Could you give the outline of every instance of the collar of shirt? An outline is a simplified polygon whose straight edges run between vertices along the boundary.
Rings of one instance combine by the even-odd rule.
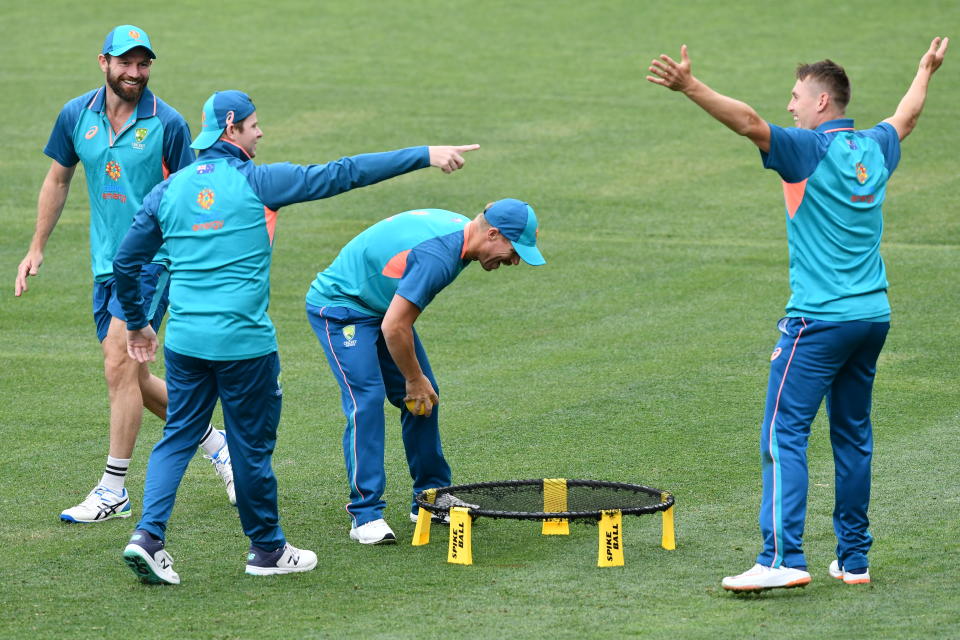
[[[854,120],[850,118],[840,118],[832,120],[823,123],[814,130],[819,133],[824,133],[831,130],[842,129],[854,129]]]
[[[136,119],[141,119],[157,115],[157,99],[149,88],[145,87],[137,105]],[[92,111],[101,112],[105,111],[105,100],[106,86],[99,89],[94,97],[86,107]]]
[[[245,150],[233,143],[221,139],[216,142],[210,147],[199,152],[198,156],[198,160],[211,160],[223,157],[235,157],[241,160],[247,161],[252,160]]]

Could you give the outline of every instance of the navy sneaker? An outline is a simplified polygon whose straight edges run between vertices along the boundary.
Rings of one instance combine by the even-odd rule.
[[[251,544],[247,558],[246,573],[250,575],[278,575],[296,572],[305,572],[314,569],[317,564],[317,557],[314,552],[307,550],[301,550],[288,543],[274,551],[267,551]]]
[[[164,541],[155,538],[147,531],[140,529],[134,531],[129,542],[123,552],[123,559],[133,572],[144,582],[154,584],[180,584],[180,579],[177,573],[172,569],[173,559],[164,549]]]

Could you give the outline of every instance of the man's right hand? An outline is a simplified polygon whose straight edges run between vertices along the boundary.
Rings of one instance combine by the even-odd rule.
[[[433,386],[427,377],[422,375],[419,379],[406,381],[406,395],[403,401],[409,405],[411,402],[415,408],[410,412],[416,415],[423,415],[430,416],[434,407],[439,401],[438,396]],[[420,412],[422,407],[423,413]]]
[[[42,252],[36,251],[29,251],[20,263],[15,283],[15,296],[19,297],[28,290],[27,279],[28,276],[36,276],[43,261],[43,256]]]

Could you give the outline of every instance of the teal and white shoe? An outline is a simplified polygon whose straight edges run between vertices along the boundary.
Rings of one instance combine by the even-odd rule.
[[[99,484],[87,496],[81,503],[61,512],[60,519],[65,522],[76,523],[89,523],[98,522],[114,518],[128,518],[131,514],[130,501],[125,487],[120,494]]]
[[[229,501],[232,505],[236,506],[236,498],[233,473],[231,459],[228,447],[225,443],[220,450],[211,455],[205,455],[204,457],[210,460],[216,472],[224,482]],[[221,430],[220,434],[225,434]]]
[[[164,542],[155,538],[148,532],[144,530],[135,530],[123,552],[124,561],[142,582],[154,584],[180,584],[180,579],[177,573],[172,569],[173,559],[164,548]]]

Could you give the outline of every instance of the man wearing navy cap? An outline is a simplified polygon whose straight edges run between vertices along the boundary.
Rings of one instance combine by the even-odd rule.
[[[169,409],[164,435],[151,452],[145,484],[143,515],[123,555],[128,565],[143,581],[173,584],[180,583],[165,547],[166,528],[181,479],[219,398],[222,406],[233,463],[238,511],[243,529],[251,541],[245,572],[257,576],[309,571],[317,565],[315,553],[289,545],[279,524],[276,480],[271,465],[282,401],[275,329],[267,313],[269,301],[269,275],[277,210],[290,204],[325,198],[431,165],[450,173],[463,166],[463,154],[479,145],[420,147],[348,157],[325,164],[304,166],[287,163],[256,165],[252,162],[261,133],[254,105],[246,93],[231,90],[214,93],[203,106],[203,127],[192,146],[200,151],[198,160],[155,187],[146,198],[114,260],[119,299],[127,317],[129,355],[141,363],[153,360],[158,341],[139,302],[142,292],[136,273],[164,245],[170,257],[170,317],[166,329],[165,356]]]
[[[457,213],[436,209],[413,210],[398,214],[377,223],[351,240],[328,268],[318,274],[306,297],[307,314],[341,390],[342,407],[347,420],[342,443],[351,497],[346,509],[351,518],[350,538],[364,544],[393,544],[397,537],[384,519],[384,399],[400,409],[403,441],[415,493],[451,484],[451,472],[442,452],[438,418],[438,386],[423,347],[413,325],[426,306],[474,260],[486,271],[525,262],[533,266],[546,263],[536,245],[538,224],[533,208],[518,199],[504,199],[490,204],[472,220]],[[410,519],[416,521],[415,503],[411,505]]]
[[[124,24],[108,32],[98,59],[106,84],[68,102],[60,113],[43,153],[53,158],[40,192],[36,229],[29,250],[19,265],[14,294],[20,297],[27,289],[27,277],[38,275],[47,241],[61,214],[78,161],[84,165],[91,211],[90,220],[91,257],[94,281],[93,313],[97,336],[101,344],[110,402],[110,438],[108,459],[101,480],[80,504],[61,512],[62,521],[87,523],[129,517],[132,509],[124,483],[139,430],[144,406],[163,420],[166,416],[167,395],[164,383],[150,373],[147,365],[134,362],[126,354],[125,316],[115,296],[112,260],[145,195],[168,175],[195,160],[189,147],[190,133],[184,118],[146,88],[155,54],[149,38],[141,28]],[[167,272],[163,253],[142,269],[143,307],[155,329],[160,326],[167,304]],[[224,436],[210,427],[201,446],[226,484],[228,495],[233,502],[232,473]]]

